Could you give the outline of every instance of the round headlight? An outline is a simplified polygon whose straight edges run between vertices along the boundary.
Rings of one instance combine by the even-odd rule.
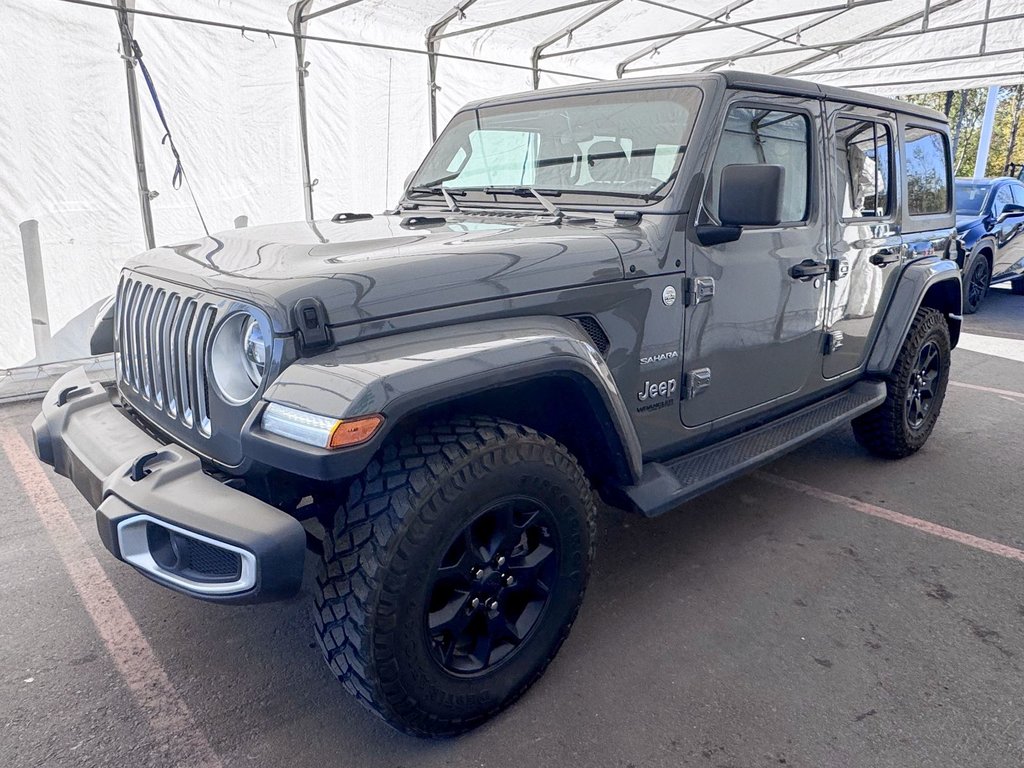
[[[242,343],[243,365],[250,380],[256,388],[260,385],[265,371],[266,359],[266,345],[260,325],[256,319],[250,316],[243,326],[242,335]]]
[[[267,354],[266,338],[260,322],[252,315],[246,312],[237,312],[226,318],[215,333],[209,355],[211,379],[216,389],[223,399],[230,403],[238,405],[246,403],[255,395],[261,384],[266,370]]]

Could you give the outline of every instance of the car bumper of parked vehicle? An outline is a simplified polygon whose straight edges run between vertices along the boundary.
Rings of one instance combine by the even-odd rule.
[[[198,456],[177,444],[160,442],[129,419],[116,402],[116,395],[100,384],[90,382],[82,368],[60,378],[43,399],[42,411],[31,425],[37,457],[71,480],[95,509],[100,538],[112,554],[162,585],[205,600],[238,603],[261,602],[291,597],[301,586],[305,556],[306,531],[295,518],[239,490],[232,488],[205,472]]]

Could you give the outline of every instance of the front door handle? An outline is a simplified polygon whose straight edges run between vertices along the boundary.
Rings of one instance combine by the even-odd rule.
[[[826,263],[817,261],[810,259],[805,260],[791,267],[789,271],[790,276],[796,279],[804,279],[813,277],[823,275],[828,271],[828,267]]]

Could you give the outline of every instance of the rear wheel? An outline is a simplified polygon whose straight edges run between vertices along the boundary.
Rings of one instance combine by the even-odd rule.
[[[950,359],[950,343],[948,326],[942,314],[935,309],[924,307],[918,311],[893,370],[887,381],[888,396],[883,404],[852,422],[856,439],[872,453],[887,458],[903,458],[919,450],[928,439],[940,412],[948,383]]]
[[[540,676],[566,637],[580,606],[593,556],[595,506],[589,482],[573,456],[560,444],[523,426],[482,418],[461,420],[416,431],[387,446],[356,481],[327,538],[315,614],[317,636],[326,659],[338,678],[360,701],[397,728],[417,735],[446,736],[469,730],[513,702]]]
[[[972,256],[963,272],[963,314],[973,314],[978,310],[988,291],[991,278],[991,268],[988,260],[984,253],[978,252]]]

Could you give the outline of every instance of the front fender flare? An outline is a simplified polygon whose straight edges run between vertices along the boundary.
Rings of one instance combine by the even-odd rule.
[[[867,370],[870,374],[887,375],[893,367],[919,308],[928,300],[928,306],[933,306],[945,314],[950,325],[951,340],[954,347],[959,336],[962,307],[962,293],[960,269],[954,261],[937,257],[926,257],[909,263],[900,275],[897,286],[875,339],[868,362]]]
[[[621,460],[628,478],[635,482],[642,470],[642,453],[638,436],[608,366],[578,324],[560,317],[525,317],[469,323],[401,334],[354,343],[290,365],[267,389],[261,407],[254,409],[242,438],[247,455],[261,463],[315,479],[334,480],[359,474],[392,430],[412,413],[465,397],[543,377],[568,377],[596,411],[604,433],[594,438],[608,441]],[[378,412],[385,416],[385,425],[369,443],[351,448],[329,452],[266,433],[258,425],[266,402],[274,402],[314,413],[345,419]]]

